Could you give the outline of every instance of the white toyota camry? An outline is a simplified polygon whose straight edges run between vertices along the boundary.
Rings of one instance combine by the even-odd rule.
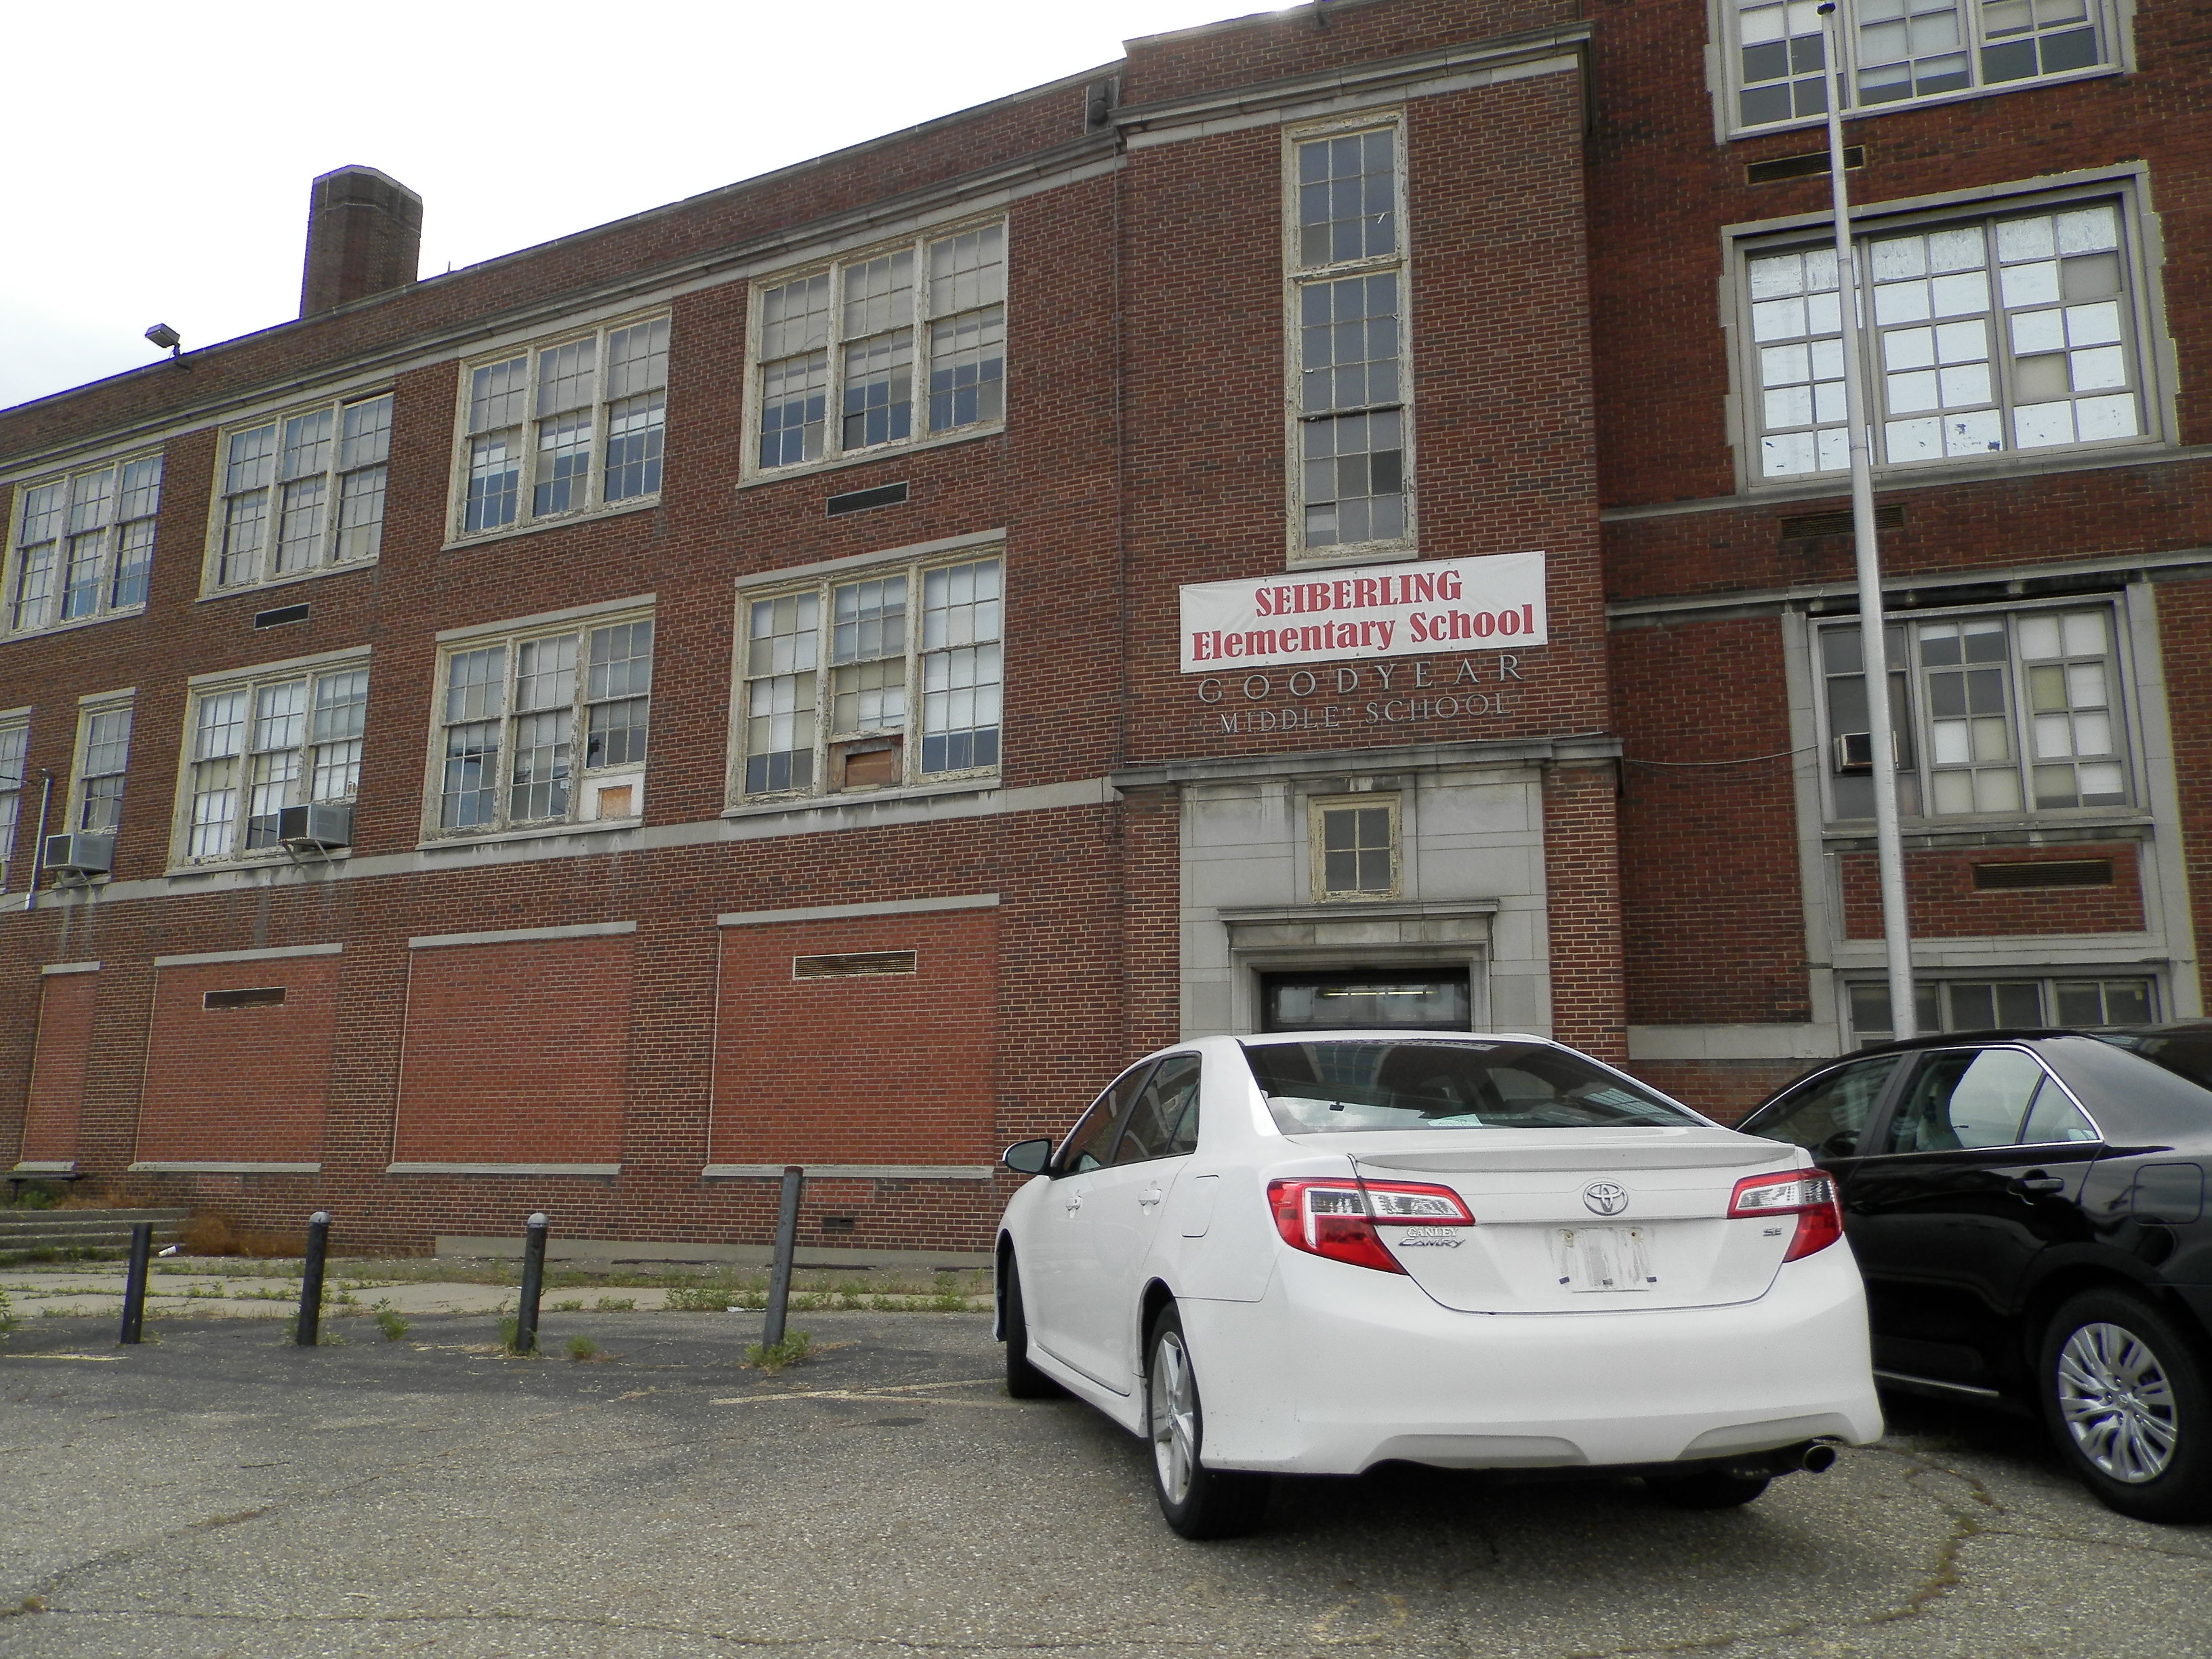
[[[1356,1474],[1389,1459],[1456,1468],[1613,1468],[1692,1508],[1748,1503],[1776,1474],[1832,1463],[1834,1442],[1864,1443],[1881,1434],[1862,1283],[1842,1232],[1832,1184],[1802,1149],[1729,1131],[1589,1056],[1540,1037],[1340,1032],[1193,1040],[1146,1058],[1114,1081],[1061,1142],[1024,1140],[1006,1151],[1008,1167],[1034,1176],[1008,1203],[998,1238],[998,1310],[1010,1391],[1021,1398],[1070,1391],[1148,1440],[1165,1519],[1185,1537],[1229,1536],[1256,1522],[1272,1474]]]

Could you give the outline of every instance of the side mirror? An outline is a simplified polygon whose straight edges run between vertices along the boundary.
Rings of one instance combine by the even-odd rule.
[[[1005,1166],[1014,1172],[1028,1176],[1043,1173],[1048,1165],[1054,1144],[1048,1139],[1032,1139],[1015,1143],[1006,1149],[1001,1160]]]

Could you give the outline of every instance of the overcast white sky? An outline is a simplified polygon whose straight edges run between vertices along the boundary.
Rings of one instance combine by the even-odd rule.
[[[1125,39],[1265,9],[1253,0],[938,0],[936,4],[769,0],[542,0],[520,7],[407,0],[372,7],[315,5],[292,0],[82,1],[24,7],[10,19],[8,90],[0,101],[0,154],[9,157],[11,245],[0,265],[0,408],[152,362],[143,330],[166,321],[194,349],[296,317],[309,182],[349,162],[378,167],[426,198],[422,272],[462,267],[1113,60]]]

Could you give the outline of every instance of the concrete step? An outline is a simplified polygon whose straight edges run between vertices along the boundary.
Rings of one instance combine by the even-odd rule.
[[[61,1210],[21,1212],[0,1217],[0,1254],[50,1248],[123,1248],[129,1244],[131,1225],[141,1221],[153,1223],[156,1248],[175,1242],[191,1211],[182,1208],[155,1209]]]

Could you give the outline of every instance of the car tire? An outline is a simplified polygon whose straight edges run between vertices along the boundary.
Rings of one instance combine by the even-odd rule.
[[[1755,1501],[1767,1490],[1771,1476],[1736,1474],[1725,1469],[1709,1469],[1694,1474],[1674,1476],[1645,1476],[1646,1486],[1660,1498],[1672,1506],[1687,1510],[1717,1510],[1743,1506]]]
[[[2147,1301],[2119,1289],[2098,1289],[2075,1295],[2057,1310],[2045,1334],[2037,1369],[2038,1393],[2045,1422],[2062,1457],[2102,1504],[2119,1513],[2153,1522],[2188,1522],[2212,1516],[2212,1404],[2202,1358],[2169,1319]]]
[[[1176,1308],[1170,1303],[1156,1315],[1146,1338],[1145,1378],[1145,1425],[1155,1490],[1163,1516],[1172,1530],[1188,1540],[1233,1538],[1251,1532],[1262,1519],[1272,1483],[1266,1474],[1207,1468],[1203,1462],[1204,1416],[1190,1352]]]
[[[1022,1400],[1041,1400],[1061,1396],[1066,1390],[1032,1364],[1029,1358],[1029,1340],[1017,1261],[1010,1251],[1006,1259],[1002,1283],[1002,1328],[1006,1346],[1006,1389],[1011,1397]]]

